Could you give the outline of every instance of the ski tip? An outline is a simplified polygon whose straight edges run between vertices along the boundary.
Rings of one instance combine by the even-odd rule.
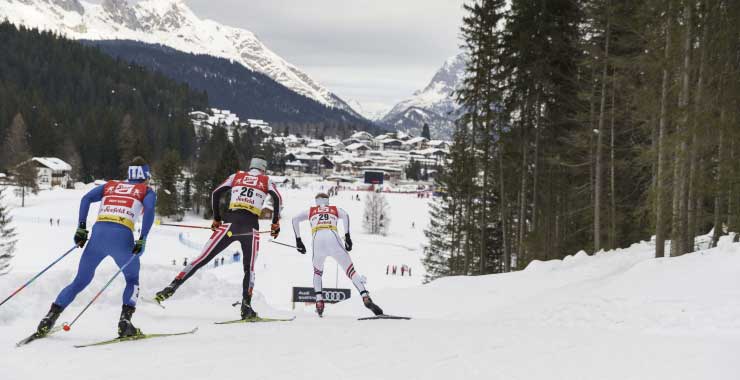
[[[366,317],[358,318],[358,320],[409,320],[413,319],[411,317],[399,316],[380,314],[382,315],[378,315],[370,317]]]
[[[156,305],[162,309],[166,309],[166,307],[161,303],[155,299],[151,299],[150,302]]]

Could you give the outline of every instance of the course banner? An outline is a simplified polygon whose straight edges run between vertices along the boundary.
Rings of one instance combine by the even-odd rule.
[[[351,289],[329,288],[323,288],[323,298],[326,303],[337,303],[349,299],[351,296]],[[315,290],[311,287],[293,287],[293,295],[292,300],[294,303],[299,302],[312,303],[316,303]]]

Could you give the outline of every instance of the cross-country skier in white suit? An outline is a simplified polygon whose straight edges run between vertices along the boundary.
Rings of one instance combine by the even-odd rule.
[[[364,285],[365,278],[356,273],[354,266],[348,252],[352,250],[352,241],[350,237],[350,228],[349,217],[345,210],[329,204],[329,196],[324,193],[318,193],[315,199],[316,205],[294,217],[292,223],[296,239],[297,250],[302,254],[306,254],[306,247],[302,241],[299,229],[300,223],[307,220],[310,222],[313,238],[313,267],[314,271],[313,282],[316,295],[316,310],[320,317],[324,314],[324,302],[322,290],[322,279],[324,264],[327,257],[333,257],[343,269],[359,292],[362,297],[364,305],[376,315],[383,315],[382,309],[373,303]],[[343,222],[345,233],[345,240],[343,244],[338,231],[338,222],[341,218]]]

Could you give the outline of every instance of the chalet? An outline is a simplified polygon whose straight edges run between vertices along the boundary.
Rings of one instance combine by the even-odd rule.
[[[431,148],[443,149],[444,150],[449,150],[451,145],[449,142],[441,140],[430,140],[427,145]]]
[[[359,156],[365,156],[369,150],[371,150],[372,149],[368,146],[362,143],[356,143],[346,146],[345,149],[346,151],[357,154]]]
[[[351,137],[351,139],[355,139],[359,142],[369,142],[373,140],[374,138],[370,133],[363,131],[362,131],[354,133]]]
[[[348,146],[353,144],[364,143],[361,140],[353,138],[349,138],[341,141],[346,146]]]
[[[284,157],[286,163],[286,167],[300,172],[321,175],[327,175],[333,171],[335,167],[335,165],[329,158],[324,155],[313,155],[288,153]]]
[[[414,149],[418,150],[420,149],[424,149],[428,147],[428,142],[429,140],[423,137],[415,137],[407,140],[403,142],[403,148],[407,150],[411,150]]]
[[[72,166],[59,158],[51,157],[35,157],[22,163],[17,166],[18,167],[26,165],[34,165],[37,169],[37,182],[39,189],[46,190],[56,186],[66,188],[71,187],[72,184],[70,174],[72,170]]]
[[[384,139],[386,140],[381,140],[377,142],[381,145],[379,145],[382,149],[383,150],[398,150],[402,148],[404,143],[400,140],[394,139]]]

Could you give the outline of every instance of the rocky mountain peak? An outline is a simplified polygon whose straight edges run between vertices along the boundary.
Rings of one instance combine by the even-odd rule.
[[[127,28],[136,30],[142,28],[133,9],[129,4],[127,0],[104,0],[101,5],[104,11],[110,16],[111,20],[118,24],[126,26]]]

